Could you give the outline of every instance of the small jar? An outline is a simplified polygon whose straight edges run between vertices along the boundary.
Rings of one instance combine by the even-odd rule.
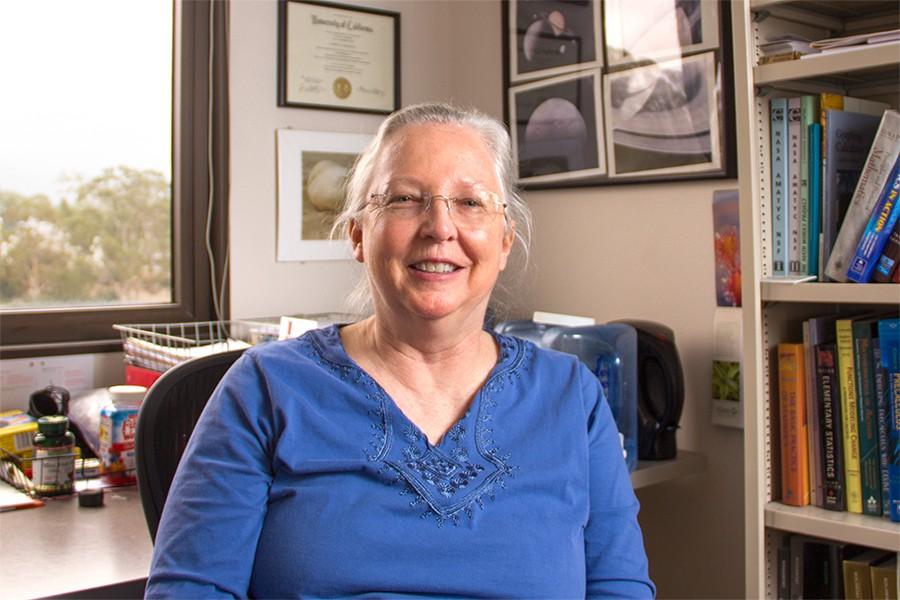
[[[72,493],[74,486],[75,435],[68,430],[69,421],[67,417],[62,415],[54,415],[38,418],[38,431],[33,438],[34,453],[32,463],[33,472],[32,479],[37,493],[46,496]]]

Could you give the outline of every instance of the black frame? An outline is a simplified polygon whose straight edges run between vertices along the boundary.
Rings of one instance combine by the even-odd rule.
[[[684,173],[644,174],[609,176],[609,162],[607,162],[607,174],[563,179],[556,181],[522,182],[518,184],[522,189],[529,190],[600,186],[668,181],[719,179],[733,179],[737,174],[735,132],[734,82],[732,65],[733,57],[731,34],[731,3],[724,0],[718,0],[719,46],[714,49],[717,75],[720,87],[717,99],[719,114],[719,131],[721,160],[719,169]],[[501,0],[501,34],[503,54],[503,111],[505,123],[511,132],[518,124],[510,122],[510,89],[543,79],[533,79],[526,82],[510,81],[510,24],[515,18],[510,0]],[[603,76],[654,62],[648,61],[610,67],[606,58],[605,36],[599,36],[603,41],[603,47],[599,49],[605,65],[601,67]],[[600,12],[601,30],[605,29],[604,17],[601,0],[591,0]],[[684,57],[694,56],[711,50],[703,50]],[[600,126],[601,133],[605,138],[605,123]],[[604,113],[604,122],[610,117]]]
[[[45,309],[5,310],[0,313],[0,359],[77,353],[121,351],[121,340],[111,326],[116,323],[202,321],[214,318],[210,266],[205,244],[210,182],[207,175],[208,133],[212,127],[215,201],[211,226],[211,244],[218,261],[215,268],[217,281],[223,282],[228,219],[227,207],[228,189],[228,118],[227,103],[220,97],[213,99],[217,104],[211,122],[207,118],[210,91],[208,83],[210,25],[209,14],[211,3],[216,2],[216,26],[224,32],[227,4],[210,0],[176,0],[173,10],[177,11],[175,32],[180,35],[180,53],[176,52],[173,122],[173,138],[172,249],[172,303],[121,305],[106,307],[64,307]],[[227,76],[227,64],[220,58],[215,62],[216,76],[220,81]],[[226,319],[228,312],[226,291],[223,312]]]
[[[278,0],[278,49],[277,66],[278,70],[277,95],[277,103],[280,107],[320,109],[373,114],[389,114],[401,107],[401,66],[400,43],[400,12],[366,7],[352,6],[343,4],[316,0]],[[394,58],[393,62],[394,78],[394,100],[392,109],[382,110],[333,105],[309,103],[289,102],[287,98],[287,72],[288,68],[287,49],[287,10],[288,2],[334,8],[347,11],[372,14],[392,18],[394,22]]]

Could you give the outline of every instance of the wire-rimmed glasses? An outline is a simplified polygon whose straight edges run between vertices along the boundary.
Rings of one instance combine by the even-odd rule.
[[[370,203],[377,207],[383,214],[392,218],[405,219],[417,219],[427,213],[437,199],[445,202],[454,221],[458,226],[477,227],[486,224],[493,216],[503,213],[507,205],[495,192],[481,191],[459,196],[433,195],[429,193],[397,193],[390,191],[384,193],[371,193]]]

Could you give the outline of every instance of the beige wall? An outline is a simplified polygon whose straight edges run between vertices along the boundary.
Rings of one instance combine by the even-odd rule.
[[[537,309],[588,315],[603,321],[628,317],[661,321],[674,329],[685,368],[687,399],[678,439],[681,448],[706,452],[710,463],[706,474],[641,490],[642,520],[653,575],[662,598],[740,597],[743,593],[743,460],[741,431],[711,426],[709,398],[714,300],[711,202],[713,189],[736,188],[735,180],[688,183],[619,186],[525,193],[525,198],[534,211],[536,226],[531,268],[512,311],[523,316]],[[231,295],[234,317],[328,310],[337,308],[359,273],[349,262],[283,263],[275,262],[275,128],[286,127],[330,131],[373,132],[379,117],[276,107],[276,3],[269,1],[235,0],[231,6]],[[402,78],[404,103],[438,98],[473,105],[502,118],[500,3],[474,0],[403,2],[386,0],[364,3],[402,12]]]

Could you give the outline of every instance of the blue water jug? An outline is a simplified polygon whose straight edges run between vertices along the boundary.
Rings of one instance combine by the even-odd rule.
[[[637,447],[637,332],[632,326],[623,324],[606,324],[593,326],[564,328],[552,337],[550,348],[576,355],[589,368],[600,381],[618,428],[627,466],[630,472],[636,468],[638,456]]]

